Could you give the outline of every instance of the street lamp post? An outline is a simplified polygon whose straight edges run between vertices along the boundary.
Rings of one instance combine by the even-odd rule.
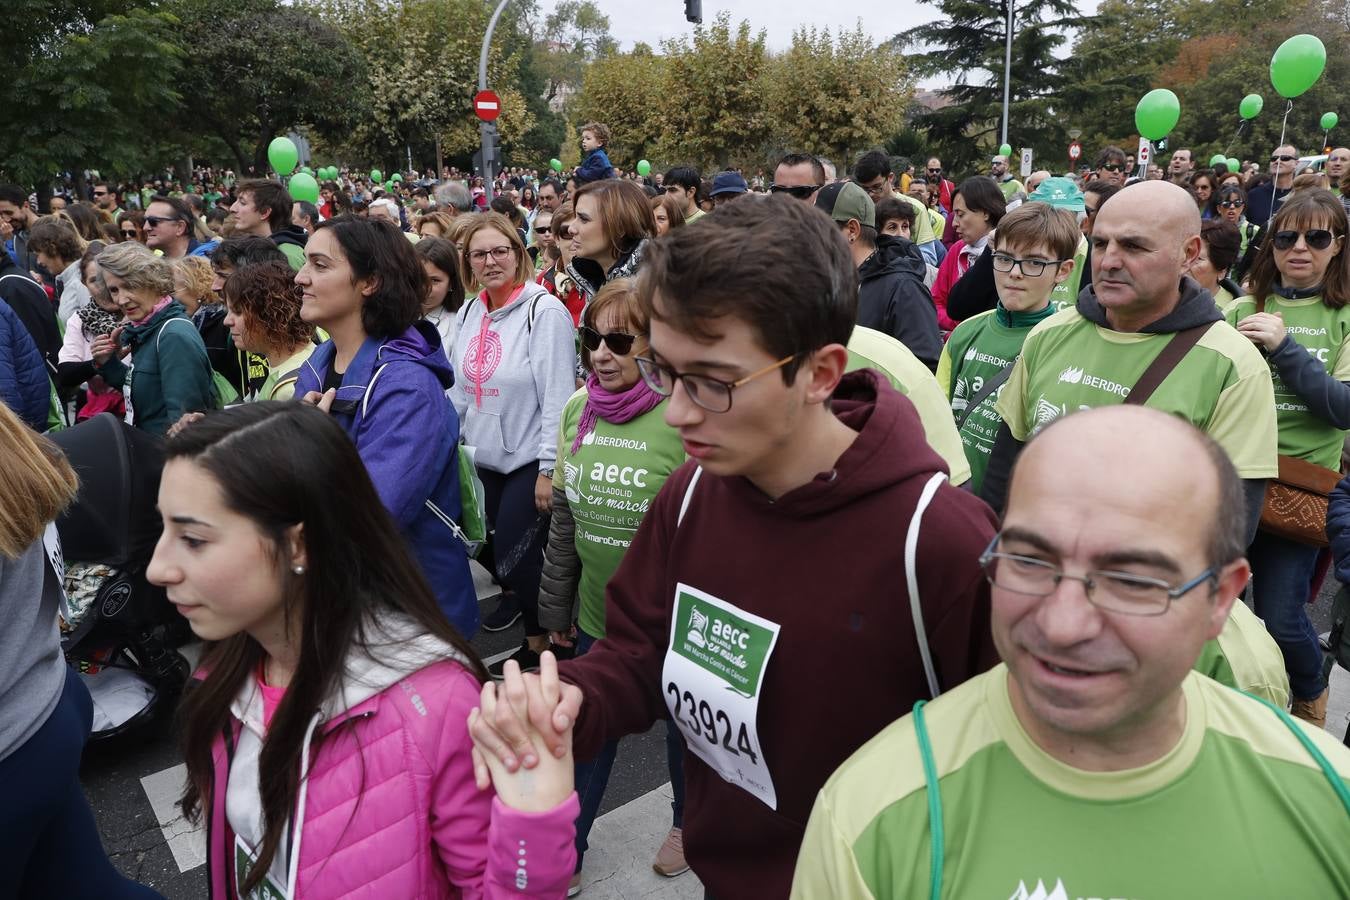
[[[1008,137],[1010,87],[1010,76],[1013,34],[1013,0],[1005,0],[1007,11],[1005,53],[1005,64],[1003,94],[1001,144],[1008,144]]]
[[[489,202],[492,197],[492,183],[493,179],[492,156],[496,127],[494,122],[481,121],[480,126],[480,137],[485,189]],[[500,0],[490,18],[480,50],[479,73],[479,90],[484,91],[488,89],[487,76],[487,65],[490,42],[496,26],[509,0]]]

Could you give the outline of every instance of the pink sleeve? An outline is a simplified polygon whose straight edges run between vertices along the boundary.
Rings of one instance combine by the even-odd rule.
[[[949,317],[946,308],[946,301],[951,288],[958,278],[958,263],[963,242],[959,241],[948,251],[941,264],[931,292],[936,309],[939,327],[942,332],[951,332],[959,323]]]
[[[479,704],[480,686],[471,674],[456,664],[447,664],[443,676],[452,680],[441,703],[443,716],[431,795],[430,825],[433,842],[451,883],[457,887],[463,900],[516,896],[563,898],[575,864],[575,819],[579,808],[575,793],[562,805],[546,813],[528,814],[507,808],[497,800],[493,791],[479,791],[475,784],[467,722],[470,711]],[[527,887],[517,889],[517,856],[523,840],[527,856]]]

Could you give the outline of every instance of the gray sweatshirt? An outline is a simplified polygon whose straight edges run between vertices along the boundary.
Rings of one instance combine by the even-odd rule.
[[[46,721],[56,707],[64,686],[66,665],[61,652],[57,618],[61,588],[49,563],[40,538],[16,559],[0,558],[0,618],[5,622],[0,631],[0,760],[4,760],[32,737]]]
[[[564,305],[538,284],[528,283],[514,301],[490,313],[482,296],[468,301],[458,314],[458,331],[451,359],[456,381],[450,392],[464,442],[476,448],[476,463],[487,470],[507,473],[536,462],[541,470],[554,467],[562,409],[576,388],[574,376],[576,348],[571,316]]]

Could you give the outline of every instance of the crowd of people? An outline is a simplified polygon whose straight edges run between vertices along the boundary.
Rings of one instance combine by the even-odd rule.
[[[1166,171],[1106,146],[1086,170],[1015,176],[1005,155],[957,181],[943,167],[865,151],[842,173],[817,155],[791,152],[758,171],[624,173],[607,157],[608,127],[582,126],[583,162],[569,174],[510,167],[489,180],[448,169],[381,182],[350,167],[322,183],[319,204],[293,200],[283,181],[200,167],[190,175],[0,188],[0,490],[0,605],[13,623],[0,641],[0,779],[16,793],[0,815],[0,897],[155,897],[109,864],[76,777],[90,697],[62,660],[56,622],[62,572],[54,520],[78,493],[78,476],[46,436],[106,413],[154,439],[165,460],[157,498],[164,528],[146,574],[205,647],[177,715],[188,779],[181,809],[206,828],[210,898],[572,896],[583,891],[585,852],[622,739],[664,722],[673,819],[651,867],[669,878],[693,869],[709,897],[1350,897],[1350,748],[1326,732],[1329,669],[1346,648],[1326,652],[1307,613],[1325,578],[1350,574],[1350,479],[1342,457],[1350,424],[1350,148],[1301,173],[1295,146],[1275,148],[1268,169],[1197,168],[1190,149],[1173,151]],[[488,668],[468,643],[477,633],[518,630],[519,649]],[[502,588],[497,604],[480,616],[472,560]]]

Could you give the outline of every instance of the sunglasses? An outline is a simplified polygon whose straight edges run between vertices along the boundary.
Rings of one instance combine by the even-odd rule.
[[[133,238],[137,237],[137,232],[134,230],[122,230],[121,233],[124,237]]]
[[[1124,170],[1124,166],[1120,164],[1108,163],[1101,166],[1101,169],[1112,172],[1120,172]]]
[[[940,174],[942,170],[939,166],[939,168],[928,168],[927,171],[930,174]]]
[[[1276,250],[1286,251],[1294,247],[1301,235],[1304,239],[1308,247],[1315,250],[1326,250],[1338,236],[1326,229],[1311,229],[1304,232],[1289,230],[1276,232],[1272,237],[1272,244]]]
[[[109,195],[107,191],[96,191],[92,192],[94,197],[100,197]]]
[[[1272,155],[1270,158],[1270,162],[1289,162],[1296,161],[1298,157],[1290,155]]]
[[[794,198],[800,200],[804,200],[809,198],[811,194],[820,189],[824,185],[798,185],[792,186],[780,185],[775,183],[770,185],[769,189],[771,193],[785,193]]]
[[[587,326],[582,326],[579,330],[582,346],[587,350],[593,352],[599,349],[602,340],[610,351],[619,356],[627,356],[631,351],[637,336],[626,332],[611,332],[602,334]]]
[[[165,217],[145,216],[143,220],[143,228],[153,228],[164,223],[182,221],[175,217]]]
[[[1238,199],[1233,200],[1226,200],[1218,202],[1218,206],[1222,208],[1240,208],[1245,206],[1245,201]]]

